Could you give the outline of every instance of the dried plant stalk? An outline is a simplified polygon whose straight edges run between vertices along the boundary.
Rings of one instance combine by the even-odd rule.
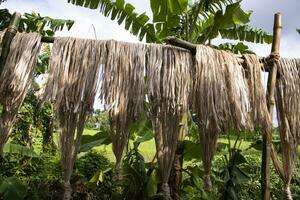
[[[276,104],[279,123],[279,127],[281,143],[282,150],[283,170],[282,169],[283,174],[282,178],[284,183],[284,199],[292,199],[290,188],[291,181],[294,171],[295,166],[295,162],[297,158],[297,151],[298,143],[300,136],[300,100],[299,102],[300,94],[300,59],[293,59],[281,58],[277,63],[280,76],[276,86]]]
[[[84,124],[88,114],[92,112],[98,83],[98,76],[100,71],[100,67],[106,55],[105,42],[101,41],[67,38],[56,38],[53,46],[51,62],[49,71],[49,75],[46,86],[44,100],[52,100],[54,103],[54,107],[58,117],[60,133],[61,163],[63,167],[64,181],[64,190],[63,199],[67,200],[71,198],[72,191],[70,183],[70,178],[73,170],[73,166],[79,149],[81,138],[84,128]]]
[[[108,52],[106,63],[103,67],[102,71],[101,98],[105,104],[105,108],[108,110],[111,128],[111,134],[113,150],[116,158],[116,177],[118,180],[122,180],[121,169],[121,165],[123,152],[128,142],[129,128],[132,122],[137,119],[139,115],[143,110],[145,84],[144,75],[146,56],[145,45],[137,43],[129,43],[113,41],[109,41],[107,44]]]
[[[202,45],[197,45],[196,60],[194,69],[193,100],[192,99],[193,110],[197,115],[197,122],[199,126],[202,152],[202,156],[205,172],[203,178],[206,191],[212,191],[212,186],[210,178],[211,165],[217,143],[218,133],[227,131],[231,129],[242,130],[249,128],[251,128],[251,121],[248,115],[250,108],[250,104],[248,96],[248,91],[243,68],[233,54],[223,51],[216,50]]]
[[[148,45],[148,60],[146,73],[149,99],[150,103],[152,122],[155,133],[155,138],[157,153],[157,158],[160,172],[162,179],[162,190],[164,194],[164,199],[171,199],[169,186],[168,183],[171,170],[174,160],[180,126],[180,122],[183,116],[188,110],[188,103],[190,87],[190,72],[192,61],[190,53],[177,48],[172,48],[167,46],[157,45]]]
[[[22,104],[24,99],[31,84],[34,74],[34,68],[36,64],[38,55],[41,45],[41,38],[39,34],[35,33],[17,33],[13,39],[11,43],[10,50],[2,72],[0,75],[0,103],[2,107],[0,122],[0,155],[4,154],[3,153],[3,148],[8,138],[17,115],[18,110]],[[1,39],[4,33],[4,32],[2,32]]]

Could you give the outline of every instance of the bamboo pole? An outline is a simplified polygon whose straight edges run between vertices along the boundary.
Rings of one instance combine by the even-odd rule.
[[[21,17],[21,14],[16,12],[13,15],[8,28],[7,29],[4,35],[1,49],[0,66],[0,74],[1,74],[5,64],[7,56],[8,56],[10,48],[10,45],[12,41],[18,30],[19,25]]]
[[[174,36],[169,36],[165,38],[164,41],[168,44],[179,47],[189,50],[190,50],[193,55],[197,54],[196,53],[196,49],[197,45],[186,41],[184,40],[182,40]]]
[[[282,26],[281,17],[281,13],[276,13],[274,17],[273,37],[272,48],[269,61],[270,68],[269,77],[268,75],[267,95],[268,109],[270,116],[269,127],[268,131],[263,136],[263,141],[262,164],[262,172],[261,176],[262,182],[261,181],[262,191],[262,200],[270,200],[270,162],[271,158],[272,138],[272,119],[273,111],[275,103],[275,99],[274,95],[277,76],[277,67],[276,62],[279,58],[280,41]]]
[[[53,43],[55,39],[55,37],[46,36],[42,36],[41,42],[46,43]]]

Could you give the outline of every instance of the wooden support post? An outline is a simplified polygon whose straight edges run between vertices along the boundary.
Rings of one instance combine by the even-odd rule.
[[[2,40],[1,54],[0,61],[0,74],[2,73],[6,60],[7,57],[9,53],[11,43],[18,30],[19,25],[21,17],[21,14],[19,13],[14,13],[10,22],[10,24],[6,31]]]
[[[282,25],[281,24],[281,13],[276,13],[274,19],[273,40],[271,53],[270,58],[270,70],[268,78],[267,93],[268,110],[270,115],[270,122],[269,127],[270,125],[269,131],[263,134],[263,141],[262,164],[262,172],[261,176],[262,198],[264,200],[270,200],[270,163],[271,157],[272,135],[272,119],[273,111],[275,103],[275,96],[274,98],[277,75],[277,68],[276,61],[279,57],[280,41]]]

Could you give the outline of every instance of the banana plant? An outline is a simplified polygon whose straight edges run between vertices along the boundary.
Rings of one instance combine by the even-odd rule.
[[[145,13],[139,14],[135,11],[135,7],[131,4],[127,3],[123,0],[67,0],[72,4],[92,9],[98,9],[104,16],[109,17],[113,20],[117,21],[119,25],[125,24],[125,29],[130,31],[134,35],[138,37],[141,42],[145,37],[147,42],[154,42],[158,43],[162,42],[165,37],[172,35],[195,43],[199,43],[203,44],[209,42],[216,37],[220,37],[225,39],[229,39],[259,43],[271,43],[272,39],[271,35],[258,28],[253,28],[249,26],[250,17],[252,12],[241,10],[240,1],[232,0],[203,0],[199,1],[179,0],[150,0],[150,5],[153,16],[151,20]]]
[[[22,32],[37,32],[44,36],[54,36],[55,32],[61,30],[66,27],[68,31],[69,30],[70,30],[74,23],[74,21],[72,20],[57,19],[46,16],[42,16],[38,13],[34,12],[30,13],[25,13],[21,18],[19,27],[19,31]],[[7,28],[12,17],[12,15],[9,11],[8,9],[0,9],[0,30]]]

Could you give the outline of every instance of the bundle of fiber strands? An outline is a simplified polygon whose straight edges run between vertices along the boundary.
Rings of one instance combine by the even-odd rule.
[[[71,198],[72,189],[70,183],[70,178],[73,170],[73,166],[79,149],[81,138],[84,128],[84,124],[88,114],[92,112],[96,92],[98,83],[98,77],[103,60],[106,56],[106,51],[105,42],[101,41],[69,38],[56,38],[52,50],[52,56],[50,65],[49,74],[45,90],[45,100],[52,100],[54,103],[54,108],[58,116],[60,135],[61,160],[64,176],[64,190],[63,199],[67,200]]]
[[[192,105],[193,105],[193,110],[197,116],[197,121],[199,128],[202,152],[202,156],[205,173],[203,177],[204,184],[207,191],[212,191],[212,186],[210,176],[211,163],[215,152],[217,139],[219,132],[225,132],[231,129],[241,130],[251,127],[250,119],[248,115],[249,107],[248,91],[243,69],[234,55],[227,52],[213,49],[202,45],[198,45],[197,48],[195,65],[193,73],[194,77]]]
[[[272,129],[271,119],[268,110],[266,98],[266,94],[264,89],[262,75],[262,63],[260,63],[259,59],[260,58],[253,54],[248,54],[244,55],[245,60],[245,64],[244,66],[246,77],[248,84],[248,89],[250,101],[251,109],[251,113],[250,111],[251,116],[254,126],[260,129],[261,129],[262,133],[265,134]]]
[[[298,144],[300,136],[300,72],[300,59],[293,59],[281,58],[277,64],[278,68],[279,76],[280,76],[276,86],[276,102],[278,118],[280,135],[282,150],[282,171],[281,177],[284,183],[284,199],[292,199],[290,188],[290,184],[294,171]]]
[[[145,82],[144,78],[145,74],[146,52],[145,45],[137,43],[129,43],[114,41],[108,41],[107,45],[108,53],[106,63],[102,68],[102,72],[100,96],[109,114],[110,125],[111,129],[111,135],[113,151],[116,158],[116,165],[115,167],[116,177],[117,181],[122,179],[121,171],[122,167],[122,157],[124,150],[127,145],[130,125],[139,117],[139,115],[143,110],[145,95]]]
[[[4,36],[5,32],[4,31],[0,31],[0,54],[1,56],[2,48],[2,40]]]
[[[3,107],[0,120],[0,154],[2,155],[4,146],[9,136],[12,127],[16,118],[19,109],[24,99],[33,79],[34,75],[34,68],[36,64],[38,55],[41,45],[41,38],[39,34],[35,33],[17,33],[13,39],[11,43],[10,50],[6,60],[1,74],[0,75],[0,103]]]
[[[188,112],[188,104],[190,88],[190,70],[192,66],[192,59],[190,53],[181,49],[172,47],[152,44],[148,46],[148,59],[146,72],[148,92],[148,96],[150,104],[152,123],[155,133],[155,138],[158,164],[162,181],[162,190],[164,194],[164,199],[168,200],[171,199],[170,190],[168,183],[171,170],[174,160],[175,153],[177,145],[177,141],[183,115]]]

